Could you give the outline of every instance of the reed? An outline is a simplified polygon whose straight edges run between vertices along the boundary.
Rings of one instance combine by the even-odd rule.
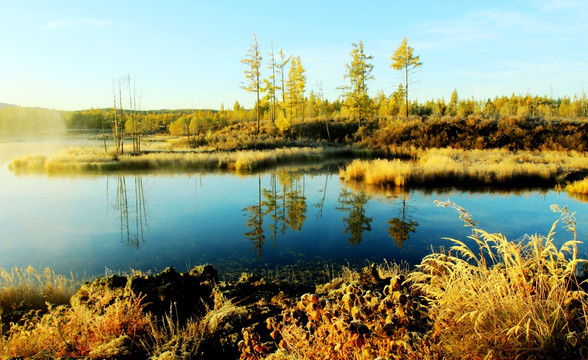
[[[573,194],[584,195],[588,195],[588,177],[582,180],[576,181],[566,185],[565,189],[568,193]]]
[[[79,282],[74,279],[73,274],[69,277],[57,274],[53,271],[47,268],[42,272],[37,271],[32,266],[26,268],[14,267],[10,269],[0,268],[0,308],[3,313],[9,312],[21,307],[28,309],[43,310],[47,310],[47,303],[55,305],[68,304],[70,298],[79,287]]]
[[[586,356],[586,346],[588,342],[588,296],[576,281],[576,269],[583,260],[578,258],[574,216],[566,208],[552,207],[560,216],[547,235],[530,235],[517,242],[508,241],[502,234],[491,234],[477,228],[476,223],[464,209],[450,202],[437,204],[457,209],[465,225],[474,229],[470,239],[477,245],[472,249],[464,242],[449,238],[453,245],[449,252],[439,251],[424,258],[418,267],[420,271],[412,272],[408,277],[414,289],[422,293],[429,301],[429,316],[434,321],[433,339],[438,339],[447,357],[460,357],[466,354],[471,358],[581,358]],[[554,244],[556,225],[560,220],[573,236],[559,248]]]

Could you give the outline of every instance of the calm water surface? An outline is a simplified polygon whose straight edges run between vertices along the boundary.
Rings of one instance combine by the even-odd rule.
[[[513,192],[409,191],[387,191],[344,183],[337,177],[337,164],[290,166],[252,175],[234,175],[223,173],[155,174],[120,174],[101,176],[48,177],[44,175],[15,175],[6,168],[13,156],[34,152],[53,153],[64,147],[79,145],[79,140],[66,141],[0,142],[0,230],[0,267],[33,265],[38,268],[49,267],[61,273],[85,274],[91,276],[104,274],[105,270],[160,270],[170,265],[181,271],[200,263],[213,263],[218,269],[221,277],[229,278],[243,271],[283,268],[322,270],[327,265],[362,265],[367,261],[387,260],[415,264],[434,247],[451,245],[443,237],[465,238],[471,233],[461,223],[455,210],[437,207],[432,201],[450,199],[469,211],[482,229],[492,232],[501,232],[512,240],[529,233],[547,233],[557,217],[550,209],[551,204],[567,205],[577,215],[579,240],[583,240],[588,232],[588,205],[561,193],[543,190],[533,190]],[[572,236],[559,227],[557,237],[561,242]],[[583,243],[580,253],[585,258],[588,247]]]

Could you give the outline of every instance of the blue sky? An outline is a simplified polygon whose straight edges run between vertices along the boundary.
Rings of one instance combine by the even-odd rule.
[[[319,82],[327,98],[333,100],[342,94],[337,88],[346,83],[343,77],[353,42],[363,41],[366,54],[373,55],[375,81],[369,82],[371,96],[382,90],[387,96],[396,89],[401,80],[400,72],[392,70],[390,56],[405,36],[424,64],[413,77],[411,99],[449,98],[453,89],[457,89],[460,97],[483,99],[500,95],[521,94],[564,96],[579,95],[588,88],[588,3],[584,0],[490,1],[294,1],[14,1],[2,0],[0,4],[0,103],[71,110],[112,106],[112,80],[126,73],[134,76],[141,94],[141,109],[214,108],[231,107],[236,100],[248,108],[254,105],[253,96],[240,89],[245,67],[240,63],[256,33],[266,61],[271,42],[287,54],[300,56],[307,75],[307,90],[316,90]]]

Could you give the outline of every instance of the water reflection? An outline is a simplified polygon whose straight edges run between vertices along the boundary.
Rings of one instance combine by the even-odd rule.
[[[147,202],[146,201],[142,177],[135,176],[130,190],[128,189],[126,176],[116,176],[116,195],[114,204],[114,208],[120,221],[120,238],[122,243],[130,247],[140,248],[144,243],[144,233],[150,231],[148,220]],[[107,176],[107,195],[108,193],[109,180]]]
[[[407,201],[409,197],[407,193],[403,193],[397,198],[401,199],[400,204],[399,216],[391,218],[387,223],[391,226],[388,229],[390,237],[397,243],[399,249],[402,249],[404,242],[410,238],[410,233],[414,233],[418,225],[419,225],[417,221],[412,218],[412,216],[407,213]]]
[[[319,191],[322,195],[314,206],[317,208],[316,218],[317,220],[322,218],[325,201],[326,199],[328,183],[329,181],[332,176],[330,173],[331,167],[329,166],[328,165],[327,172],[325,175],[325,180],[323,188]]]
[[[305,175],[297,173],[285,171],[280,171],[277,175],[285,198],[286,214],[286,220],[289,227],[293,230],[298,231],[302,231],[302,226],[306,218],[306,213],[307,209],[305,191]]]
[[[373,217],[367,217],[365,208],[369,198],[363,191],[350,191],[346,188],[343,187],[339,195],[338,200],[339,205],[336,209],[347,214],[347,218],[345,215],[342,219],[344,223],[344,233],[350,236],[350,238],[346,240],[353,246],[361,243],[364,231],[371,231],[371,222],[373,221]]]
[[[256,204],[250,205],[243,210],[248,216],[247,227],[250,229],[243,234],[249,239],[257,253],[258,257],[262,255],[261,254],[265,238],[263,226],[264,216],[263,206],[261,198],[262,189],[261,188],[261,175],[258,174],[258,200]]]
[[[270,186],[267,188],[262,188],[261,175],[258,173],[258,197],[256,202],[246,207],[243,211],[248,218],[246,225],[248,229],[244,234],[251,242],[259,258],[261,255],[265,238],[264,217],[268,215],[272,221],[268,227],[270,234],[270,239],[273,243],[275,249],[278,232],[283,236],[288,228],[295,231],[300,232],[306,217],[307,208],[305,192],[305,175],[292,171],[280,170],[270,175]],[[278,189],[278,182],[281,190]]]

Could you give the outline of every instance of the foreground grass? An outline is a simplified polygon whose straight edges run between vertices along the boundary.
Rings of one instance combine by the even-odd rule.
[[[198,169],[224,169],[240,171],[249,171],[286,162],[311,161],[317,161],[340,156],[350,156],[359,152],[349,147],[330,147],[324,148],[305,147],[301,148],[281,148],[269,150],[254,150],[205,152],[189,151],[150,152],[139,154],[127,154],[116,156],[107,152],[101,152],[91,149],[70,149],[49,158],[42,156],[30,156],[14,159],[8,167],[16,173],[28,173],[32,172],[52,174],[75,173],[96,173],[127,170],[163,170],[180,171]]]
[[[567,210],[554,205],[552,209],[560,214],[563,225],[573,236],[559,248],[554,245],[556,222],[547,235],[529,235],[517,242],[508,241],[502,234],[491,234],[479,229],[466,211],[457,205],[448,202],[437,205],[456,207],[465,225],[473,228],[471,239],[477,245],[472,249],[462,241],[450,239],[454,244],[449,253],[441,252],[433,253],[423,259],[418,271],[410,274],[408,278],[413,284],[413,288],[422,293],[429,301],[429,316],[434,320],[433,339],[438,339],[444,353],[452,357],[460,357],[466,354],[472,358],[585,358],[588,354],[586,346],[588,339],[588,297],[576,281],[576,270],[583,261],[577,257],[577,245],[575,219]]]
[[[73,276],[68,277],[56,274],[55,272],[47,268],[42,272],[40,272],[30,266],[26,268],[14,267],[10,269],[0,268],[0,312],[4,315],[8,314],[16,310],[20,307],[26,309],[47,310],[47,303],[55,305],[60,305],[69,303],[69,299],[79,287],[79,282],[75,280]]]
[[[431,149],[417,151],[417,160],[413,161],[389,160],[355,160],[344,169],[340,169],[340,178],[347,180],[362,181],[370,185],[389,185],[401,187],[410,186],[451,186],[474,185],[521,186],[552,186],[565,179],[566,174],[588,169],[588,158],[585,154],[573,152],[513,152],[505,150],[467,150],[445,149]]]

